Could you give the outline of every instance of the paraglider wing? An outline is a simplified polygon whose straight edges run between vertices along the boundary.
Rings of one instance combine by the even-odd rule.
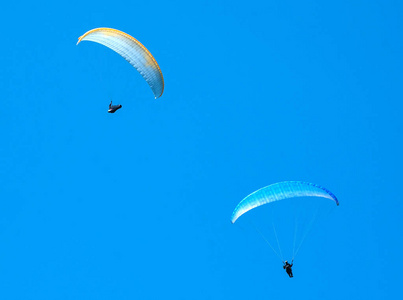
[[[288,181],[286,182],[276,183],[260,189],[244,198],[237,206],[233,212],[231,219],[232,224],[242,215],[252,209],[259,206],[284,199],[298,197],[318,197],[330,199],[338,205],[340,205],[335,195],[325,188],[315,184],[311,183],[295,181]]]
[[[159,98],[163,94],[164,86],[164,81],[162,73],[155,59],[152,55],[141,43],[131,36],[119,30],[108,28],[97,28],[87,32],[78,39],[77,45],[82,41],[92,41],[103,45],[111,49],[116,52],[128,61],[142,76],[147,82],[153,91],[155,98]]]

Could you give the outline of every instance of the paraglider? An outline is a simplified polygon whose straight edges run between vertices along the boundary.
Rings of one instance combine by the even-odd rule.
[[[311,183],[296,181],[287,181],[270,185],[254,192],[243,199],[237,206],[233,212],[230,222],[234,223],[241,216],[245,213],[256,207],[273,202],[289,198],[300,197],[318,197],[330,199],[339,205],[338,200],[335,195],[325,188],[315,184]]]
[[[158,98],[162,96],[164,89],[164,79],[160,68],[152,54],[137,40],[131,36],[121,31],[110,28],[97,28],[87,32],[78,39],[77,45],[82,41],[92,41],[103,45],[115,51],[131,64],[142,76],[146,81],[150,87],[155,97]]]
[[[234,223],[242,216],[255,208],[261,207],[266,204],[271,204],[270,209],[272,212],[276,202],[284,199],[286,206],[277,205],[277,208],[280,209],[279,214],[275,215],[272,214],[273,236],[276,240],[278,248],[277,252],[262,232],[255,226],[253,226],[274,252],[279,257],[283,263],[283,267],[286,271],[290,278],[293,277],[292,269],[294,258],[298,252],[317,215],[320,204],[315,198],[328,199],[339,205],[339,201],[335,195],[327,189],[319,185],[312,183],[297,181],[287,181],[270,185],[260,189],[252,193],[246,197],[237,205],[232,214],[230,222]],[[283,228],[282,233],[286,233],[286,236],[290,236],[292,226],[288,223],[295,221],[294,239],[292,245],[292,262],[284,261],[277,232],[275,228],[274,220],[277,215]],[[292,219],[291,212],[298,214],[306,214],[307,218],[300,218],[308,224],[302,224],[305,229],[302,233],[302,240],[296,244],[297,236],[297,222],[298,218]],[[300,197],[308,197],[312,198],[313,207],[316,212],[311,218],[311,211],[306,208],[306,200],[303,202],[295,200],[293,204],[302,206],[302,209],[290,209],[291,200]],[[323,203],[326,210],[330,205]],[[285,208],[287,213],[283,214]]]
[[[287,260],[284,262],[283,269],[285,269],[290,278],[294,277],[293,276],[292,269],[293,263],[293,261],[290,265]]]
[[[111,103],[109,105],[108,113],[113,113],[117,111],[118,109],[122,108],[122,105],[118,104],[120,105],[113,105],[111,100]]]

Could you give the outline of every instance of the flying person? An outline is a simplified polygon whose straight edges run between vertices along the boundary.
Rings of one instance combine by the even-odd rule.
[[[291,279],[293,276],[292,270],[293,262],[290,264],[289,265],[288,261],[285,261],[283,266],[283,270],[284,268]]]
[[[111,103],[109,105],[108,113],[113,113],[119,109],[122,108],[122,105],[118,104],[120,105],[112,105],[112,100]]]

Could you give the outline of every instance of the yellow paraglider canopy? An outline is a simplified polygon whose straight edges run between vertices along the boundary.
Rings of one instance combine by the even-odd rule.
[[[78,39],[77,45],[82,41],[92,41],[103,45],[111,49],[116,52],[129,62],[142,76],[150,86],[156,99],[162,96],[164,89],[164,81],[162,73],[158,64],[152,54],[137,40],[131,36],[121,31],[110,28],[97,28],[87,32]]]

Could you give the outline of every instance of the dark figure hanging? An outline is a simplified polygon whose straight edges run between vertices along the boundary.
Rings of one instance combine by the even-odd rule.
[[[112,105],[112,100],[111,103],[109,105],[108,113],[113,113],[122,107],[122,105]]]
[[[293,262],[290,264],[289,265],[288,261],[285,261],[283,266],[283,270],[284,268],[291,279],[293,276],[292,270]]]

